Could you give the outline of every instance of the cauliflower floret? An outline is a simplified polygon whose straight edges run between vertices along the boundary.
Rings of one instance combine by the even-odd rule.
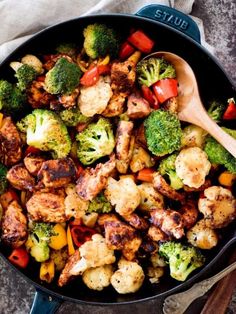
[[[101,266],[114,263],[116,259],[114,254],[114,250],[108,248],[106,244],[105,239],[100,234],[96,234],[92,236],[92,240],[86,242],[79,248],[80,258],[79,262],[75,264],[71,271],[70,270],[71,275],[77,275],[81,274],[86,270],[89,268],[92,268]]]
[[[164,271],[163,267],[148,267],[148,269],[147,276],[149,277],[149,281],[153,284],[153,283],[157,283],[159,282],[159,278],[163,276],[164,275]]]
[[[159,255],[159,253],[154,253],[156,254],[151,255],[150,262],[151,260],[152,265],[154,268],[161,267],[165,267],[166,265],[164,258]]]
[[[136,292],[141,286],[144,280],[145,276],[142,267],[140,266],[135,262],[126,261],[125,259],[121,259],[118,264],[118,270],[112,275],[111,279],[111,283],[114,288],[117,292],[121,294],[132,293]]]
[[[94,268],[91,268],[85,271],[82,276],[83,281],[87,286],[89,289],[101,291],[104,288],[108,286],[109,286],[111,277],[113,273],[113,269],[112,265],[105,265],[103,266],[98,267]]]
[[[76,187],[74,184],[70,184],[66,187],[66,191],[67,197],[66,195],[64,203],[65,205],[65,213],[67,218],[69,218],[73,217],[78,219],[82,218],[85,214],[85,211],[88,209],[89,205],[89,201],[82,200],[79,196],[76,191]]]
[[[116,212],[123,216],[131,214],[138,206],[140,204],[141,198],[139,190],[137,186],[134,182],[130,177],[123,177],[121,176],[119,181],[117,181],[111,177],[108,178],[107,185],[106,189],[104,193],[106,197],[115,208]]]
[[[219,186],[212,186],[204,190],[204,198],[200,198],[198,204],[199,211],[204,215],[206,226],[212,228],[221,228],[227,226],[236,216],[236,201],[232,194],[229,190]]]
[[[206,222],[203,218],[202,220],[198,221],[187,233],[186,235],[189,243],[196,247],[200,248],[201,249],[211,249],[217,245],[218,241],[218,237],[216,232],[212,229],[206,226]]]
[[[81,87],[79,99],[78,97],[78,103],[80,110],[83,115],[87,117],[91,117],[95,115],[96,114],[101,114],[105,109],[112,95],[112,90],[110,86],[110,77],[108,76],[100,76],[99,80],[98,81],[95,85],[88,87]]]
[[[140,146],[136,144],[133,151],[132,158],[130,162],[130,168],[133,173],[137,172],[143,169],[144,168],[146,168],[154,166],[155,162],[147,152],[146,150],[145,150]]]
[[[43,65],[41,61],[35,56],[30,54],[28,54],[24,56],[21,60],[22,63],[25,64],[26,64],[34,68],[37,73],[42,74],[43,72]]]
[[[179,178],[182,179],[183,183],[191,187],[198,188],[204,184],[206,175],[208,175],[211,167],[211,163],[207,160],[207,154],[203,150],[198,147],[191,147],[182,150],[177,157],[175,163],[176,168],[176,172]]]
[[[147,211],[150,211],[151,208],[154,207],[162,209],[164,206],[164,200],[162,194],[155,190],[152,183],[148,183],[146,182],[139,185],[138,184],[138,188],[140,192],[141,197],[141,201],[139,207],[139,209]]]

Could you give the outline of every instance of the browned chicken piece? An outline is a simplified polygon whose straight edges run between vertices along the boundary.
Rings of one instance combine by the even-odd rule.
[[[184,222],[184,224],[185,228],[189,229],[196,223],[198,216],[199,212],[196,204],[192,201],[188,200],[185,204],[184,203],[179,211],[179,212],[181,215]]]
[[[144,118],[148,116],[150,114],[151,110],[149,103],[142,97],[140,95],[133,93],[128,97],[127,108],[127,114],[129,118],[134,119]]]
[[[15,248],[19,247],[25,243],[27,239],[27,220],[25,216],[22,212],[22,209],[18,203],[15,200],[10,203],[3,217],[2,226],[2,241],[13,248]]]
[[[27,91],[27,99],[29,103],[34,109],[39,108],[48,108],[52,102],[57,102],[57,99],[55,95],[50,94],[44,90],[44,82],[42,81],[33,81]]]
[[[161,209],[154,209],[151,213],[151,222],[156,226],[160,228],[165,233],[169,236],[178,239],[182,238],[184,235],[184,221],[180,213],[176,211],[168,209],[169,210]]]
[[[186,185],[183,186],[183,188],[185,192],[199,192],[203,191],[209,187],[212,186],[212,183],[210,179],[206,179],[203,185],[202,185],[198,188],[190,187]]]
[[[164,109],[167,110],[172,113],[177,113],[178,111],[178,98],[176,97],[172,97],[166,101],[163,106]]]
[[[178,201],[183,202],[185,198],[185,195],[178,192],[169,185],[161,175],[157,172],[153,174],[153,185],[155,189],[165,196],[171,199]]]
[[[36,176],[38,173],[42,165],[45,160],[44,157],[40,156],[41,155],[28,154],[24,159],[24,164],[27,169],[32,175]]]
[[[132,132],[134,124],[130,121],[126,121],[122,120],[123,121],[120,121],[117,128],[116,139],[116,156],[117,160],[116,163],[116,167],[119,172],[124,174],[127,172],[132,155],[135,140],[132,136]]]
[[[143,147],[145,149],[147,149],[147,143],[145,135],[145,130],[143,122],[139,127],[140,128],[136,129],[135,133],[136,143]]]
[[[80,260],[80,255],[79,250],[76,250],[74,254],[70,256],[64,268],[61,273],[58,281],[58,285],[61,287],[65,285],[71,280],[72,280],[74,276],[70,273],[76,263],[77,264]]]
[[[159,227],[153,225],[152,224],[148,230],[148,235],[152,240],[156,242],[163,241],[168,241],[170,238],[167,234],[162,231]]]
[[[27,190],[32,191],[35,185],[35,180],[33,176],[31,176],[31,175],[25,167],[23,163],[22,163],[12,167],[7,173],[7,176],[6,176],[11,185],[15,188],[19,190]]]
[[[38,179],[39,183],[38,186],[40,187],[59,188],[65,186],[70,183],[71,179],[75,176],[76,172],[75,166],[73,161],[69,158],[64,158],[62,159],[50,160],[44,161],[38,173]]]
[[[153,254],[158,251],[158,247],[157,243],[153,241],[150,237],[147,236],[143,238],[142,242],[141,247],[146,253]]]
[[[7,166],[11,166],[17,163],[21,158],[22,151],[21,150],[21,141],[19,133],[17,129],[12,121],[10,117],[5,117],[2,121],[0,129],[0,161]]]
[[[144,168],[149,168],[155,165],[155,161],[143,147],[136,143],[135,143],[132,154],[132,157],[130,163],[130,167],[131,171],[135,173],[143,169]]]
[[[123,222],[119,221],[106,221],[104,225],[105,229],[105,235],[106,243],[110,249],[118,250],[122,250],[122,252],[124,256],[127,260],[133,260],[135,257],[135,255],[138,250],[140,246],[142,241],[141,239],[137,234],[135,229]]]
[[[133,61],[128,60],[124,62],[115,62],[112,64],[111,71],[111,86],[114,93],[115,94],[120,94],[120,92],[123,96],[127,96],[131,93],[134,86],[135,81],[136,77],[135,65]]]
[[[34,221],[51,222],[59,223],[67,221],[66,220],[65,211],[64,198],[63,196],[52,193],[45,193],[37,192],[32,196],[26,204],[26,206],[28,213],[30,219]]]
[[[99,215],[99,217],[97,221],[98,225],[104,227],[105,222],[115,221],[118,222],[120,221],[118,217],[114,214],[110,213],[108,214],[103,214]]]
[[[124,105],[125,101],[125,97],[119,94],[113,94],[106,108],[102,113],[103,116],[108,118],[118,116],[123,113]]]
[[[103,164],[104,163],[100,163],[94,168],[86,168],[86,169],[79,177],[77,181],[76,190],[80,197],[84,200],[92,200],[103,189],[105,188],[107,181],[107,180],[109,176],[115,168],[116,164],[115,156],[113,153],[110,158],[110,160]]]
[[[149,225],[147,221],[142,217],[135,213],[131,213],[131,214],[124,216],[123,215],[124,220],[128,222],[131,226],[138,230],[144,230],[148,229]]]
[[[47,60],[43,65],[44,69],[46,69],[48,71],[53,68],[55,64],[59,59],[63,57],[64,58],[68,60],[68,61],[73,63],[73,59],[69,56],[68,55],[59,53],[60,54],[55,54],[47,55],[46,58],[47,56]]]
[[[79,94],[79,90],[77,87],[71,94],[65,95],[61,95],[58,99],[60,104],[65,108],[71,108],[75,106],[77,102],[77,98]]]

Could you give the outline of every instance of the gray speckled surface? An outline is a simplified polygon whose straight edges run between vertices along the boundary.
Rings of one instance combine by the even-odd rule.
[[[192,14],[203,19],[205,29],[206,39],[208,43],[215,47],[216,55],[219,59],[230,76],[236,85],[236,2],[232,0],[196,0]],[[29,313],[35,291],[33,286],[28,283],[1,260],[0,261],[0,314],[24,314]],[[132,313],[141,314],[156,314],[161,313],[161,302],[153,301],[149,301],[130,306],[108,307],[104,308],[99,306],[96,307],[79,305],[66,302],[62,305],[58,312],[59,314],[70,313],[72,314],[81,312],[86,313],[101,314],[105,312],[108,314],[117,314],[121,312],[124,314]],[[200,313],[201,308],[206,300],[207,295],[193,304],[189,313]],[[227,310],[227,314],[231,314],[236,313],[236,290]],[[217,308],[215,312],[217,314]]]

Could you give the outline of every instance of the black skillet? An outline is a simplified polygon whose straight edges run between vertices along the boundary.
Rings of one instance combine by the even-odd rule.
[[[82,42],[82,31],[85,26],[91,23],[104,23],[115,28],[125,37],[130,28],[141,28],[155,40],[156,44],[154,51],[159,50],[172,52],[179,55],[187,61],[193,69],[197,79],[202,100],[205,105],[213,99],[223,100],[235,96],[235,89],[232,83],[216,59],[206,50],[201,46],[199,29],[192,19],[178,11],[161,5],[150,5],[143,8],[135,15],[115,14],[97,15],[82,17],[58,24],[40,32],[18,48],[0,65],[1,78],[11,80],[13,75],[9,65],[10,61],[16,60],[28,53],[40,55],[40,53],[50,53],[55,45],[61,42],[68,41]],[[203,268],[193,274],[186,282],[182,283],[176,281],[167,276],[157,285],[152,285],[147,281],[137,293],[126,295],[119,295],[110,287],[101,292],[97,292],[87,289],[79,277],[67,286],[59,289],[56,284],[46,285],[41,283],[39,279],[39,265],[32,262],[26,270],[19,270],[7,261],[8,250],[0,243],[0,256],[29,282],[35,286],[36,293],[31,313],[54,313],[63,300],[93,305],[107,305],[128,304],[165,296],[184,288],[197,281],[202,277],[208,275],[213,267],[236,240],[235,222],[222,231],[222,238],[218,246],[207,254],[207,262]]]

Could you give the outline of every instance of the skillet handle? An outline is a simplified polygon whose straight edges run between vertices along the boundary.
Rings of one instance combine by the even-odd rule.
[[[52,314],[56,313],[57,309],[59,308],[63,301],[53,296],[51,296],[39,290],[36,290],[36,291],[31,309],[30,314]]]
[[[159,22],[167,25],[181,32],[195,40],[196,42],[201,43],[200,40],[200,32],[198,27],[196,23],[192,18],[185,14],[173,8],[162,5],[155,4],[151,4],[144,7],[139,10],[135,15],[155,20]]]

